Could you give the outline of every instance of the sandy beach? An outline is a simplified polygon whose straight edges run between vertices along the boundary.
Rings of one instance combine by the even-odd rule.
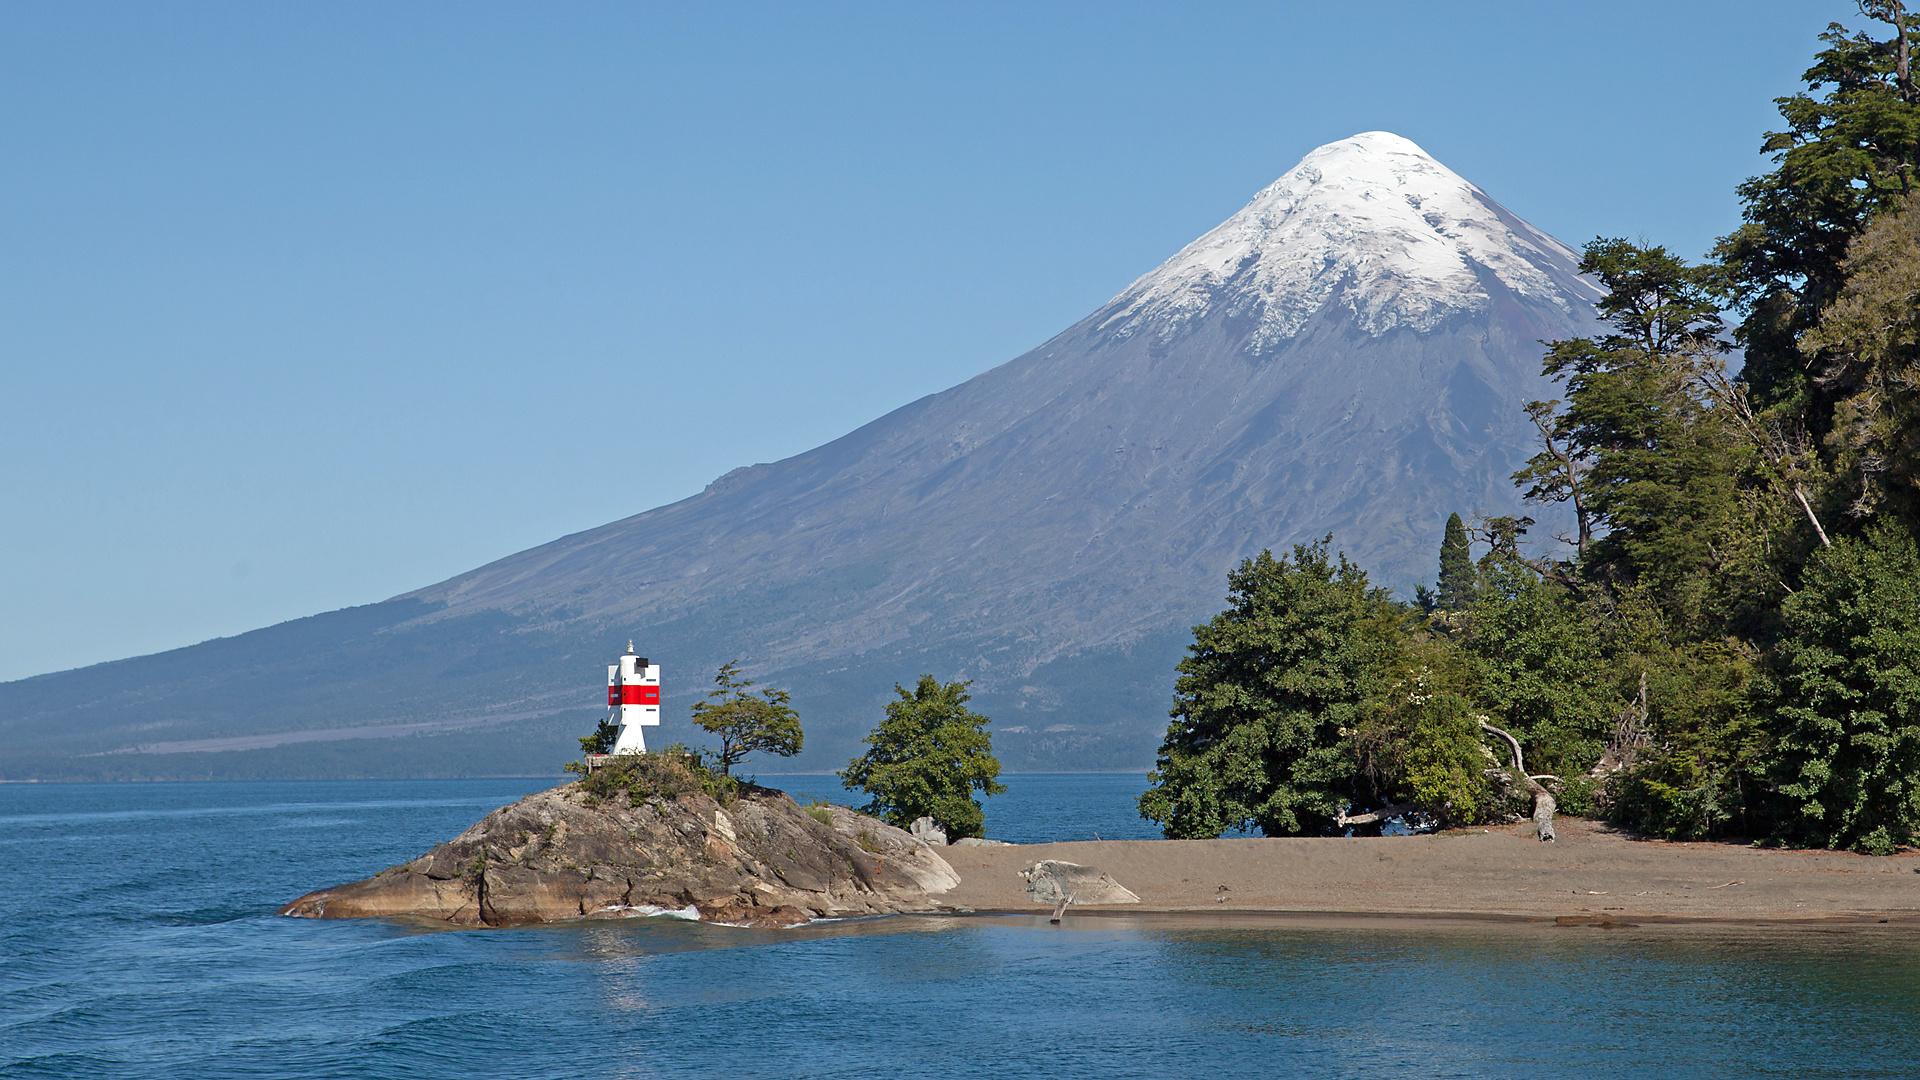
[[[1053,859],[1100,867],[1141,898],[1138,905],[1071,908],[1081,913],[1262,912],[1536,919],[1568,923],[1862,921],[1920,924],[1920,853],[1875,857],[1842,852],[1777,850],[1722,843],[1676,843],[1640,840],[1604,825],[1562,817],[1557,843],[1540,843],[1528,824],[1427,836],[1326,839],[1232,839],[1177,841],[1098,841],[995,847],[952,847],[941,852],[961,877],[961,884],[940,898],[945,907],[1031,913],[1043,907],[1022,891],[1017,871],[1038,860]]]

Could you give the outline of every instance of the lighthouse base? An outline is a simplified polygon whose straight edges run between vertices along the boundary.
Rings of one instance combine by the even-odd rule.
[[[588,774],[597,768],[616,763],[623,760],[629,760],[633,757],[646,752],[642,750],[629,750],[614,753],[602,754],[588,754],[583,756],[583,762]]]

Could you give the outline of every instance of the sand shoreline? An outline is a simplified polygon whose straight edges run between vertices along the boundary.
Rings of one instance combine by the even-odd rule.
[[[1243,908],[1236,909],[1160,908],[1139,905],[1115,906],[1072,906],[1067,913],[1069,917],[1107,920],[1163,922],[1173,926],[1212,923],[1224,926],[1347,926],[1396,923],[1439,924],[1451,923],[1604,928],[1669,927],[1755,927],[1806,928],[1886,925],[1920,927],[1920,912],[1864,913],[1802,917],[1734,916],[1688,916],[1609,913],[1603,921],[1571,916],[1556,917],[1498,912],[1448,911],[1326,911]],[[1051,912],[1038,906],[1018,909],[952,909],[944,914],[983,917],[1015,916],[1046,918]]]
[[[1843,852],[1764,849],[1725,843],[1674,843],[1640,840],[1600,823],[1562,818],[1558,842],[1546,845],[1533,838],[1531,824],[1428,836],[1330,839],[1256,838],[1180,841],[1091,841],[995,847],[946,848],[941,853],[961,877],[961,884],[938,898],[943,909],[1032,915],[1043,908],[1022,892],[1016,870],[1042,858],[1098,866],[1140,897],[1140,904],[1069,908],[1077,915],[1162,916],[1196,915],[1535,922],[1602,927],[1647,924],[1920,924],[1920,852],[1878,857]]]

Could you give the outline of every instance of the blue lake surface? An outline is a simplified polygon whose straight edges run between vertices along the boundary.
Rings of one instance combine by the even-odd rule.
[[[449,838],[488,810],[556,781],[528,780],[0,786],[0,1076],[152,1078],[489,1077],[969,1077],[1010,1072],[1062,1077],[1912,1077],[1920,1074],[1920,939],[1906,927],[1561,929],[1527,924],[1074,917],[901,918],[827,923],[790,931],[754,931],[661,920],[436,933],[396,923],[280,919],[272,910],[308,889],[363,877]],[[990,834],[1030,840],[1153,835],[1129,815],[1141,776],[1011,777],[1009,794],[988,802]],[[769,785],[845,800],[811,778],[766,776]]]

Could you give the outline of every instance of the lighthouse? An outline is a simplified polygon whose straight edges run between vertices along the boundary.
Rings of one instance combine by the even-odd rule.
[[[638,754],[646,751],[642,727],[660,725],[660,668],[644,657],[636,656],[631,641],[626,653],[614,664],[608,666],[608,691],[609,721],[618,724],[618,735],[612,754]]]

